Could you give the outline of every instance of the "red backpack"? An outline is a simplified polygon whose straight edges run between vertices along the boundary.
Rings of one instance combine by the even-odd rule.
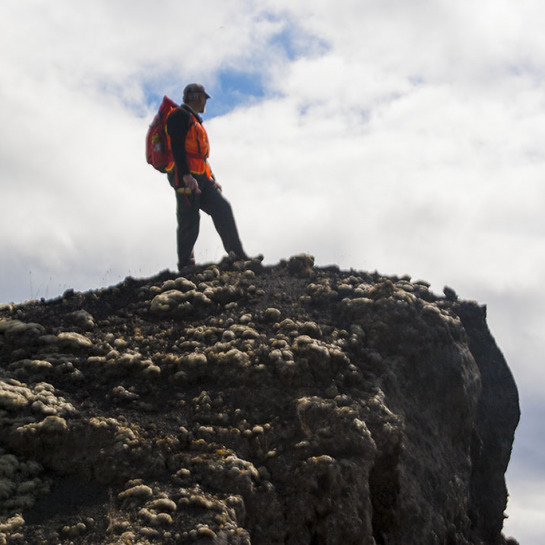
[[[174,164],[170,143],[170,139],[166,131],[166,125],[168,117],[172,111],[179,107],[176,103],[166,96],[164,96],[163,100],[146,134],[146,156],[147,162],[160,172],[164,173],[169,171],[173,168]]]

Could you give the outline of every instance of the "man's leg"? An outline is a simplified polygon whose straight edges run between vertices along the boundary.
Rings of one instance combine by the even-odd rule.
[[[239,236],[238,231],[230,203],[225,199],[220,191],[215,186],[212,181],[205,179],[202,184],[201,188],[202,192],[200,205],[201,209],[212,217],[216,230],[220,236],[224,247],[227,253],[234,252],[239,258],[246,259],[247,257],[243,249]]]
[[[184,194],[176,193],[177,205],[177,240],[178,268],[179,270],[185,266],[194,263],[193,252],[193,248],[198,237],[200,224],[199,201],[199,195],[193,194],[188,195]]]

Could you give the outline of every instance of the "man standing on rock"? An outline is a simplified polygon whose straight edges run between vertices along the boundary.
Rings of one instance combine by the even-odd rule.
[[[190,265],[194,265],[193,248],[199,233],[200,209],[210,215],[225,249],[230,255],[240,259],[248,259],[242,247],[230,203],[223,197],[221,186],[217,183],[208,163],[209,143],[207,134],[203,126],[200,114],[204,113],[207,101],[211,97],[201,84],[193,83],[186,86],[183,93],[183,104],[171,113],[167,122],[167,131],[170,138],[175,167],[169,175],[169,181],[176,191],[177,205],[177,237],[178,267],[179,271]]]

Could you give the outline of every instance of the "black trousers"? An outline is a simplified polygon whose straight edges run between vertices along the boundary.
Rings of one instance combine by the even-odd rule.
[[[234,252],[238,257],[245,259],[246,255],[242,247],[231,206],[214,184],[206,175],[194,175],[198,182],[201,194],[192,193],[186,194],[176,192],[177,204],[177,237],[178,267],[180,268],[191,262],[194,246],[199,234],[200,220],[200,210],[210,215],[227,253]]]

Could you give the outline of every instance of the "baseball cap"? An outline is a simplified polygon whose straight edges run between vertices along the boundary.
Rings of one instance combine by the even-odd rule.
[[[183,95],[184,100],[188,98],[192,95],[201,94],[201,93],[205,95],[207,99],[213,98],[206,91],[202,84],[195,83],[191,83],[186,86],[184,90]]]

